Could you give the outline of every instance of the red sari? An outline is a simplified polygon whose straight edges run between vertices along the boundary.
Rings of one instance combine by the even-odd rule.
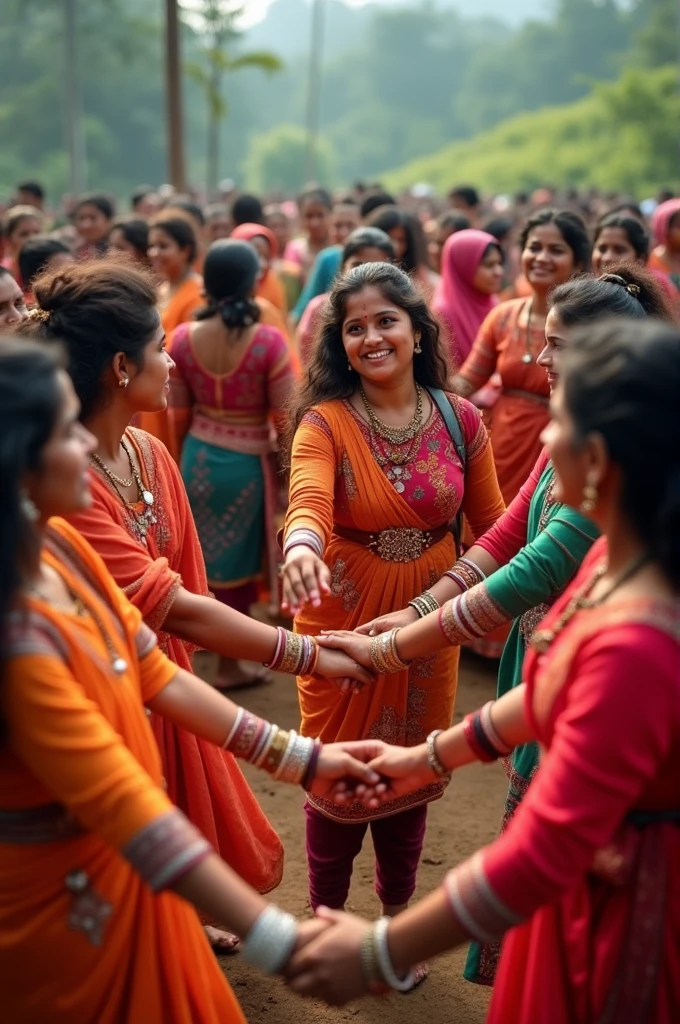
[[[184,487],[176,464],[162,444],[146,432],[130,427],[125,437],[134,446],[142,471],[144,485],[153,493],[156,522],[148,531],[146,547],[135,536],[132,516],[102,474],[91,472],[92,506],[69,520],[104,560],[111,575],[157,635],[160,647],[174,663],[192,672],[191,655],[196,648],[163,630],[163,624],[180,585],[194,594],[208,595],[204,563]],[[171,799],[201,831],[229,865],[261,893],[268,892],[280,883],[283,866],[283,847],[249,787],[232,755],[159,716],[151,715],[151,724],[161,752],[168,793]]]
[[[526,659],[527,713],[544,752],[540,770],[503,836],[448,877],[453,909],[477,937],[505,931],[514,924],[505,941],[486,1024],[677,1024],[680,1014],[680,601],[612,600],[603,606],[578,611],[542,655],[531,650]],[[606,540],[597,540],[574,583],[543,620],[539,632],[554,625],[574,594],[587,589],[599,564],[606,558]]]

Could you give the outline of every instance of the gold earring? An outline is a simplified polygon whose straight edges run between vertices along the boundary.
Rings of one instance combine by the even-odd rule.
[[[594,484],[586,483],[583,489],[583,499],[579,507],[581,512],[586,514],[591,513],[595,510],[599,497],[597,488]]]
[[[118,381],[118,387],[121,388],[125,388],[128,386],[129,382],[129,377],[125,376]]]

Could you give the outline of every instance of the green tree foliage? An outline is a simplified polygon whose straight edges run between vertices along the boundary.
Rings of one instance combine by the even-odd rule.
[[[557,186],[588,187],[622,190],[641,197],[650,194],[662,186],[680,186],[680,158],[677,127],[680,117],[680,98],[675,67],[669,66],[650,72],[630,68],[617,83],[596,85],[591,95],[572,104],[520,115],[470,140],[455,143],[429,157],[412,162],[383,178],[388,188],[403,189],[416,181],[426,181],[442,192],[456,181],[471,180],[487,190],[509,192],[536,188],[547,181]]]
[[[638,52],[645,67],[653,68],[665,64],[677,63],[680,59],[680,4],[675,0],[638,0],[633,15],[635,22],[641,25],[636,39]]]
[[[253,144],[246,165],[245,172],[249,187],[260,193],[271,193],[282,192],[288,194],[296,192],[306,177],[306,168],[309,155],[308,139],[306,131],[297,125],[283,124],[261,136]],[[320,184],[328,186],[335,184],[333,176],[334,154],[328,142],[319,139],[314,150],[315,178]]]

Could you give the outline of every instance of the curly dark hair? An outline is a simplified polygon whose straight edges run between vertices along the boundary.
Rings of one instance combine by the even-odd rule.
[[[314,343],[311,361],[292,405],[288,444],[289,452],[294,433],[306,413],[315,405],[337,399],[349,398],[357,386],[360,374],[349,367],[342,337],[342,328],[349,298],[369,287],[378,288],[388,301],[408,313],[414,330],[420,334],[422,353],[414,359],[414,378],[421,386],[442,389],[446,387],[449,370],[443,347],[440,343],[440,325],[432,314],[422,294],[407,274],[389,262],[364,263],[338,279],[329,297]]]

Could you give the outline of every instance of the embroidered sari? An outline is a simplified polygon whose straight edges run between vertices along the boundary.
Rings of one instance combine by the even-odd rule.
[[[680,702],[679,698],[680,602],[676,600],[623,599],[577,612],[543,654],[530,650],[525,661],[527,714],[544,753],[539,772],[503,836],[447,876],[452,910],[473,937],[490,942],[506,932],[487,1021],[491,1024],[669,1024],[680,1019]],[[588,589],[598,565],[607,557],[603,538],[595,543],[574,583],[543,620],[541,631],[554,625],[573,596]]]
[[[478,542],[502,567],[468,593],[465,603],[467,620],[478,625],[481,634],[493,624],[514,620],[500,661],[497,696],[501,696],[522,683],[524,661],[528,645],[534,630],[549,608],[575,575],[597,535],[594,524],[578,512],[553,500],[554,471],[545,450],[541,455],[529,479],[501,519]],[[504,764],[509,783],[501,829],[505,829],[538,768],[539,752],[537,743],[530,743],[516,748]],[[493,984],[500,948],[499,944],[482,944],[472,943],[464,972],[467,980],[483,984]]]
[[[459,373],[477,392],[485,386],[494,373],[499,373],[502,383],[502,393],[488,413],[489,430],[500,487],[506,504],[511,502],[529,476],[541,450],[540,436],[549,419],[549,390],[546,373],[535,361],[545,345],[544,330],[531,329],[527,334],[527,327],[519,324],[522,314],[526,315],[529,299],[518,299],[502,303],[489,314],[482,325],[469,355]],[[522,361],[528,350],[533,360],[527,364]]]
[[[191,656],[195,647],[163,630],[163,624],[180,585],[192,593],[208,595],[205,567],[185,491],[178,470],[165,448],[148,434],[130,427],[125,436],[136,452],[144,485],[154,496],[155,523],[148,529],[146,546],[135,534],[133,515],[100,472],[91,471],[92,506],[69,520],[104,560],[111,575],[157,636],[162,649],[177,666],[192,672]],[[258,891],[268,892],[280,883],[283,866],[283,846],[256,800],[233,756],[160,716],[151,715],[151,725],[160,750],[170,798],[210,841],[225,861]]]
[[[0,969],[3,1019],[14,1024],[152,1024],[245,1024],[244,1018],[210,948],[193,907],[165,888],[160,875],[176,878],[178,862],[197,863],[210,847],[174,807],[164,790],[161,762],[144,706],[173,679],[177,667],[160,652],[152,632],[111,579],[102,560],[65,522],[53,519],[43,557],[94,614],[62,613],[39,599],[29,599],[27,613],[17,613],[7,635],[8,654],[3,681],[3,716],[8,732],[0,750]],[[95,614],[126,669],[119,675],[112,671],[111,652],[95,619]]]
[[[473,405],[450,395],[467,443],[466,479],[440,412],[434,409],[412,462],[403,467],[397,484],[392,484],[372,453],[367,427],[348,402],[334,400],[310,410],[297,430],[293,447],[289,503],[285,531],[287,543],[298,531],[311,536],[332,574],[332,591],[318,609],[307,607],[296,617],[295,629],[316,635],[323,629],[351,629],[373,618],[402,607],[433,583],[455,562],[455,545],[450,533],[409,561],[387,561],[371,550],[334,533],[334,526],[375,533],[389,529],[425,531],[453,521],[461,505],[476,536],[483,534],[504,511],[486,431]],[[456,688],[459,649],[452,648],[414,662],[407,671],[380,677],[356,694],[342,694],[335,683],[311,675],[298,678],[303,733],[326,741],[373,738],[411,746],[422,742],[433,728],[446,728],[451,722]],[[359,821],[395,813],[440,797],[445,784],[438,782],[374,812],[357,804],[344,808],[310,796],[310,802],[327,816],[339,820]]]
[[[288,344],[279,331],[258,325],[238,363],[229,373],[213,375],[200,362],[193,350],[190,325],[184,325],[174,334],[173,351],[176,367],[172,374],[170,414],[181,455],[181,469],[208,572],[208,584],[220,599],[245,614],[257,599],[257,582],[265,578],[271,595],[278,594],[278,549],[276,543],[279,482],[276,459],[276,425],[282,426],[283,412],[290,397],[295,379]]]

